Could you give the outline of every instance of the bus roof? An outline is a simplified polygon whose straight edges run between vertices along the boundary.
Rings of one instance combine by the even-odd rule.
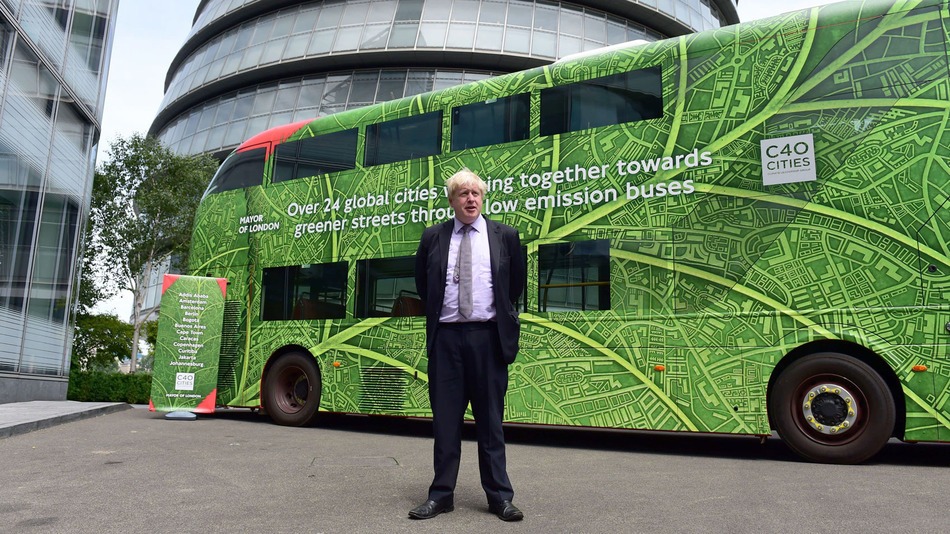
[[[269,129],[255,135],[239,145],[236,151],[241,152],[248,149],[267,142],[279,143],[285,140],[304,126],[310,123],[313,119],[307,119]]]

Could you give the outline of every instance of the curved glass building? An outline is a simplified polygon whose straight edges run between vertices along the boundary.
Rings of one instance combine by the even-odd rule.
[[[0,403],[33,400],[62,400],[66,398],[73,327],[72,313],[77,294],[77,260],[82,230],[88,212],[111,45],[118,0],[0,0]]]
[[[204,0],[199,4],[191,33],[169,68],[164,101],[149,131],[179,154],[213,153],[221,157],[245,139],[270,127],[544,64],[571,54],[637,39],[650,41],[739,22],[735,0],[577,0],[570,2],[543,0]]]

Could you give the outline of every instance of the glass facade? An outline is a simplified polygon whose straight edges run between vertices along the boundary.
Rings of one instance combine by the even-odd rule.
[[[246,71],[287,61],[379,50],[468,50],[531,56],[550,61],[566,55],[635,39],[656,40],[664,36],[640,24],[610,16],[604,12],[567,4],[541,4],[520,0],[499,1],[447,0],[437,2],[382,0],[353,0],[349,2],[313,2],[263,15],[243,23],[211,39],[188,57],[177,70],[165,94],[165,105],[200,86]]]
[[[670,36],[657,28],[681,28],[681,33],[718,27],[738,22],[734,0],[632,0],[563,2],[548,0],[335,0],[284,2],[268,12],[263,0],[209,0],[200,4],[191,33],[169,72],[164,101],[150,132],[180,154],[225,153],[243,140],[270,127],[543,64],[568,55],[632,40],[652,41]]]
[[[330,74],[291,78],[241,89],[207,101],[176,118],[159,135],[160,140],[174,151],[184,154],[217,153],[229,150],[250,136],[272,127],[383,101],[486,78],[499,73],[488,71],[421,70],[406,69],[337,72]]]
[[[719,8],[708,0],[690,0],[686,1],[666,0],[615,0],[619,4],[634,4],[656,12],[661,16],[672,18],[697,31],[719,27],[733,22],[728,22]],[[433,13],[442,13],[449,20],[463,20],[466,13],[470,18],[472,13],[484,12],[483,19],[488,21],[492,16],[496,22],[503,23],[505,18],[497,16],[507,1],[501,0],[481,2],[477,0],[445,0],[425,6]],[[202,10],[194,24],[191,35],[195,34],[208,25],[249,5],[255,4],[261,0],[225,0],[210,3]],[[393,7],[385,7],[377,13],[376,6],[372,6],[374,21],[393,11]],[[543,6],[554,7],[567,2],[536,2]],[[398,0],[385,0],[373,3],[380,4],[395,5]],[[398,3],[412,5],[424,5],[424,0]],[[453,17],[448,14],[454,10],[458,14]],[[575,5],[584,2],[574,2]]]
[[[99,128],[117,0],[1,0],[0,5],[0,402],[46,399],[65,400],[73,329],[73,312],[77,291],[77,261],[94,171],[95,141]]]

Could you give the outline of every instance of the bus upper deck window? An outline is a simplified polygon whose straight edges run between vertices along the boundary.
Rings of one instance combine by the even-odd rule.
[[[663,117],[661,67],[651,67],[541,90],[541,106],[540,135],[551,135],[598,127]]]
[[[530,94],[525,93],[507,97],[455,107],[452,111],[452,134],[451,147],[453,151],[527,139],[529,135],[529,116]]]
[[[231,154],[220,167],[212,179],[204,196],[230,190],[240,189],[261,184],[264,170],[265,148],[261,147]]]
[[[358,130],[354,128],[280,144],[276,147],[275,154],[274,183],[300,178],[316,176],[355,168]]]
[[[441,153],[442,111],[436,111],[420,115],[407,117],[370,125],[366,127],[365,158],[365,167],[435,155]]]

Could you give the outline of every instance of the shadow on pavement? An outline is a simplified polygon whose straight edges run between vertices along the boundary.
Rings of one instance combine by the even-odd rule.
[[[506,441],[511,444],[590,450],[622,451],[669,455],[715,457],[761,461],[805,462],[794,453],[774,434],[762,443],[758,437],[717,434],[700,434],[673,432],[639,431],[514,424],[505,424]],[[313,428],[301,428],[302,433],[315,429],[427,438],[431,437],[431,423],[424,419],[320,413]],[[891,439],[881,452],[865,465],[877,464],[946,467],[950,464],[950,444],[913,444]],[[251,424],[273,424],[267,414],[241,409],[220,411],[203,417],[246,421]],[[475,424],[467,423],[463,433],[464,440],[475,441]]]

